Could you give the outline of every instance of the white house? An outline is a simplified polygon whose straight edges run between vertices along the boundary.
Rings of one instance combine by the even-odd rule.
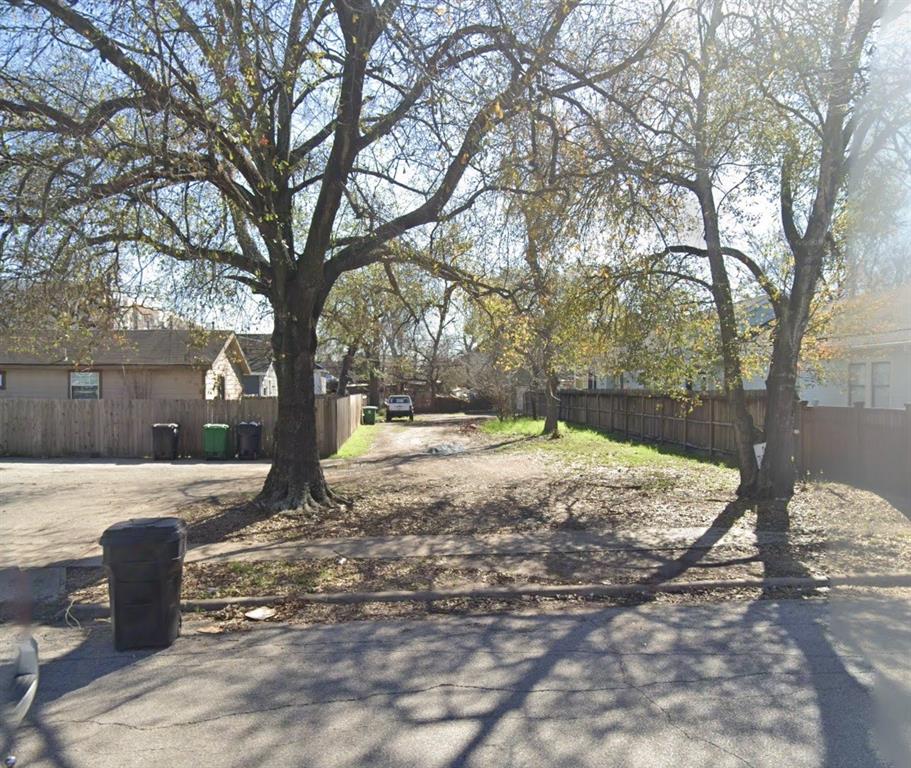
[[[864,294],[844,301],[829,343],[831,359],[822,365],[822,373],[818,376],[807,371],[800,374],[800,397],[813,406],[852,406],[863,403],[865,407],[903,409],[911,400],[911,283],[884,292]],[[633,371],[614,376],[592,372],[568,379],[563,386],[587,389],[644,389]],[[765,388],[765,375],[756,375],[745,381],[746,390],[760,390]],[[700,389],[700,382],[694,382],[694,388]]]
[[[267,334],[238,334],[237,338],[243,350],[251,370],[249,374],[243,377],[244,396],[278,397],[278,384],[272,357],[271,335]],[[338,379],[317,363],[314,373],[314,392],[318,395],[324,395],[333,390],[332,384]]]

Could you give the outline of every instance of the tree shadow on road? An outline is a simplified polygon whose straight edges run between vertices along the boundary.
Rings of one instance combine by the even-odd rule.
[[[807,672],[816,695],[824,750],[823,765],[886,767],[873,743],[875,717],[874,702],[869,690],[857,680],[847,668],[832,643],[829,621],[812,620],[798,624],[784,624],[792,641],[802,652]],[[811,572],[796,554],[786,510],[774,503],[759,505],[757,509],[757,527],[762,530],[782,532],[784,541],[772,544],[759,542],[758,547],[764,578],[791,577],[805,578],[817,575]],[[802,593],[804,598],[823,596],[817,589]],[[766,597],[781,597],[781,590],[765,590]],[[833,686],[833,680],[842,680],[846,684]],[[845,755],[853,755],[849,762]],[[853,703],[846,707],[847,699]]]
[[[80,745],[67,743],[67,735],[82,727],[121,729],[100,732],[105,751],[134,744],[150,748],[160,729],[173,726],[180,738],[207,738],[254,749],[274,764],[395,765],[421,759],[405,749],[425,749],[424,764],[462,768],[492,765],[645,765],[658,754],[684,765],[812,764],[866,768],[883,765],[874,745],[875,708],[868,688],[849,670],[827,630],[828,607],[818,601],[770,600],[718,605],[662,606],[653,596],[647,605],[548,615],[446,618],[419,623],[367,622],[294,630],[272,629],[226,638],[186,639],[160,654],[115,654],[104,647],[105,634],[47,665],[38,714],[47,714],[36,730],[49,763],[66,768],[79,764]],[[748,508],[730,503],[683,555],[659,562],[643,580],[652,583],[676,579],[698,565]],[[789,543],[766,546],[760,541],[760,554],[767,576],[794,575],[803,567]],[[251,757],[249,751],[224,763],[237,766]],[[219,722],[211,732],[184,729]],[[759,510],[760,528],[775,522]],[[907,640],[906,626],[890,629]]]

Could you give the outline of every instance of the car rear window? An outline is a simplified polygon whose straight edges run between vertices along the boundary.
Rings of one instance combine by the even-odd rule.
[[[406,396],[404,397],[390,397],[390,403],[409,403],[411,398]]]

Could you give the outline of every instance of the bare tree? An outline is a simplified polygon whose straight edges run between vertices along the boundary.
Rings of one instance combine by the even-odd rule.
[[[696,267],[664,263],[659,271],[687,279],[710,292],[717,316],[724,388],[731,407],[740,477],[739,494],[751,495],[757,486],[758,468],[753,449],[755,426],[746,405],[735,299],[727,262],[740,256],[724,246],[720,212],[727,173],[738,164],[750,121],[751,97],[737,71],[751,27],[743,20],[749,9],[728,7],[722,0],[697,0],[676,9],[663,30],[653,54],[615,80],[605,83],[589,79],[588,91],[569,95],[559,92],[555,94],[588,118],[596,153],[600,152],[606,178],[612,182],[619,175],[633,179],[634,203],[645,223],[657,231],[662,248],[649,265],[650,270],[659,259],[696,260]],[[684,243],[677,225],[691,201],[696,204],[702,232],[699,244]],[[611,206],[617,194],[613,182],[606,189]]]
[[[338,276],[377,261],[389,241],[469,207],[485,187],[480,159],[486,138],[505,120],[526,107],[530,83],[548,66],[563,26],[579,0],[523,0],[502,5],[495,0],[433,5],[403,0],[299,0],[196,3],[189,0],[91,0],[74,5],[62,0],[7,0],[2,29],[0,215],[5,247],[26,248],[40,236],[49,241],[64,231],[92,250],[119,248],[219,266],[227,277],[266,297],[274,313],[273,352],[280,393],[274,460],[259,501],[276,509],[332,502],[319,462],[312,382],[318,318]]]
[[[847,167],[863,167],[901,123],[884,124],[877,114],[863,109],[872,37],[881,17],[899,4],[871,0],[747,3],[736,0],[695,0],[678,8],[653,56],[612,89],[593,82],[585,99],[575,94],[570,102],[590,119],[594,140],[607,160],[607,176],[626,175],[637,183],[641,218],[658,234],[659,250],[640,264],[645,271],[690,283],[711,295],[716,315],[724,386],[732,411],[740,477],[739,495],[756,498],[791,497],[794,480],[794,413],[801,348],[826,265],[835,264],[834,214],[844,205]],[[738,316],[738,288],[744,300],[762,299],[770,309],[771,355],[767,381],[766,450],[761,471],[751,446],[759,434],[745,403],[743,350],[767,325],[745,330]],[[736,247],[735,243],[762,241],[752,230],[765,224],[754,208],[778,199],[783,237],[791,258],[767,258],[760,248]],[[686,231],[691,201],[698,206],[699,235]],[[664,203],[679,197],[676,207],[658,202],[649,188],[665,195]]]
[[[876,29],[883,19],[907,7],[905,3],[882,0],[838,0],[818,3],[776,3],[765,8],[757,24],[767,56],[760,57],[759,79],[763,84],[763,95],[782,127],[779,204],[782,229],[793,263],[781,288],[769,294],[776,320],[772,338],[772,354],[766,385],[768,396],[765,430],[767,445],[759,475],[759,496],[769,499],[789,499],[793,494],[796,473],[794,435],[799,360],[812,309],[827,263],[837,257],[838,241],[834,229],[838,212],[844,207],[849,168],[860,176],[908,123],[908,109],[893,109],[884,115],[882,105],[868,103],[870,55]],[[907,85],[902,81],[889,94],[900,103],[907,99]],[[764,273],[757,273],[757,280],[772,283]],[[779,62],[777,69],[769,69],[769,62]]]

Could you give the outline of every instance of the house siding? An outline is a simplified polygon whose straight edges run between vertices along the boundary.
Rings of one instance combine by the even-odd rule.
[[[122,368],[96,367],[92,369],[101,372],[101,398],[106,400],[119,399],[201,399],[204,394],[204,370],[187,367],[168,366],[159,368]],[[9,366],[2,368],[6,373],[6,387],[0,391],[1,398],[69,399],[69,368],[62,366]]]
[[[832,361],[827,365],[824,379],[802,389],[801,397],[812,405],[827,406],[849,406],[849,365],[862,363],[863,367],[861,382],[864,387],[863,401],[866,407],[873,407],[872,372],[874,363],[889,363],[889,381],[888,404],[876,403],[876,407],[895,409],[904,409],[906,404],[911,402],[911,347],[888,347],[850,350],[843,358]]]
[[[204,370],[187,367],[168,366],[160,368],[133,369],[129,368],[115,369],[102,369],[102,399],[201,399],[204,395]]]
[[[245,392],[245,396],[277,397],[278,392],[277,377],[273,366],[271,365],[266,373],[259,372],[253,373],[247,375],[241,376],[241,381],[249,381]]]
[[[68,399],[68,370],[63,368],[23,366],[7,366],[0,364],[6,375],[5,389],[0,390],[0,398]]]
[[[219,399],[217,381],[219,376],[224,377],[224,399],[229,400],[241,399],[243,392],[242,376],[244,372],[241,365],[242,355],[236,341],[232,340],[217,356],[205,377],[205,399]]]
[[[261,383],[261,395],[267,397],[278,397],[278,383],[274,365],[270,364],[269,369],[263,377]]]

